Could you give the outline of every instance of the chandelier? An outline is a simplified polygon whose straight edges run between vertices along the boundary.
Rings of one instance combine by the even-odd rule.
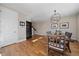
[[[51,22],[59,22],[61,18],[61,15],[60,14],[55,11],[57,10],[54,10],[54,13],[51,17]]]

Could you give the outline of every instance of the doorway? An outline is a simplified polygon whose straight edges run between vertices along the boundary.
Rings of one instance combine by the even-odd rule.
[[[32,38],[32,23],[28,21],[26,21],[26,39]]]

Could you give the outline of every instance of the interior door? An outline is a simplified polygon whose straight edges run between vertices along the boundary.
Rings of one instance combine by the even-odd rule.
[[[0,35],[1,38],[0,43],[1,41],[0,46],[1,47],[5,46],[11,44],[12,44],[18,41],[18,19],[17,18],[18,14],[15,12],[11,10],[4,8],[3,8],[1,12],[1,37]]]
[[[32,23],[27,21],[26,22],[26,37],[27,39],[32,37]]]

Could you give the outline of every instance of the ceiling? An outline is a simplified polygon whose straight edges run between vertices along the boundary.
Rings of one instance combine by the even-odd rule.
[[[53,13],[54,10],[58,10],[56,11],[58,12],[62,15],[60,16],[67,16],[72,15],[78,13],[79,8],[79,4],[77,3],[2,3],[4,4],[0,4],[9,8],[11,8],[27,16],[31,17],[32,21],[42,21],[50,19],[50,17]]]

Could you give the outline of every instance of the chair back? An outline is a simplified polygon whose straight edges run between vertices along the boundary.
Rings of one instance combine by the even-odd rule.
[[[71,39],[72,33],[66,32],[65,31],[65,36],[66,36],[70,39]]]
[[[49,32],[46,32],[47,36],[51,36],[52,35],[51,31],[47,31]]]
[[[49,48],[53,49],[57,51],[62,51],[63,52],[65,48],[65,38],[66,37],[62,36],[58,35],[60,36],[53,36],[48,38],[48,40],[49,46],[48,44]]]

